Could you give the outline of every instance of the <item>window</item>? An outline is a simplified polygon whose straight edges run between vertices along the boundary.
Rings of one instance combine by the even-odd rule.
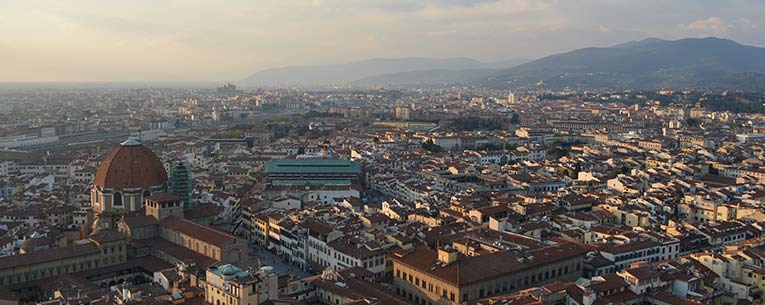
[[[123,197],[121,193],[119,192],[115,192],[113,195],[113,206],[123,206]]]

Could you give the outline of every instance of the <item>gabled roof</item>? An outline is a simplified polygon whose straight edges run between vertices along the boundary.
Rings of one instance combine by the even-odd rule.
[[[236,238],[232,235],[214,228],[197,223],[193,221],[173,216],[170,216],[160,221],[160,226],[179,232],[212,245],[221,246],[235,239]]]

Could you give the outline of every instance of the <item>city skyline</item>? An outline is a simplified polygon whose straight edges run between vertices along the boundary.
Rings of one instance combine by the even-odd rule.
[[[0,305],[515,305],[765,305],[765,34],[765,0],[248,0],[93,1],[0,0]]]
[[[14,59],[0,61],[0,82],[228,81],[236,81],[260,70],[293,65],[337,64],[373,58],[427,57],[432,58],[469,57],[485,62],[524,58],[532,59],[584,47],[607,46],[648,37],[667,39],[710,36],[731,39],[747,45],[764,46],[765,38],[757,32],[763,25],[759,18],[765,10],[765,4],[761,1],[642,1],[471,1],[465,0],[425,1],[288,1],[229,2],[224,5],[207,1],[181,1],[113,3],[87,2],[11,1],[0,4],[0,56]]]

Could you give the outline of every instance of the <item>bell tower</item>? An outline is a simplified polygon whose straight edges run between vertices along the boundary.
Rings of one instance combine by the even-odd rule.
[[[182,218],[184,217],[183,210],[183,202],[185,198],[168,193],[157,193],[151,196],[145,198],[146,214],[152,216],[159,221],[167,217],[172,216]]]

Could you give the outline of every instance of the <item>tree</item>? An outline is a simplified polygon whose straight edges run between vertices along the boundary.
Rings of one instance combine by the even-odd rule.
[[[709,169],[709,174],[712,175],[719,175],[719,170],[716,168],[712,166],[706,165]]]
[[[517,113],[513,113],[513,114],[510,121],[513,124],[518,124],[519,122],[519,115]]]
[[[564,156],[568,156],[568,150],[564,148],[560,147],[550,148],[546,153],[549,158],[554,159],[558,159]]]
[[[451,127],[455,130],[460,131],[489,130],[494,130],[501,129],[501,124],[496,121],[487,119],[483,119],[479,117],[472,116],[470,117],[461,117],[457,118],[451,123]]]
[[[500,150],[501,148],[501,147],[495,144],[491,143],[487,143],[478,147],[478,150],[493,151]]]
[[[435,142],[431,139],[425,140],[427,141],[422,142],[422,148],[428,151],[433,152],[440,152],[442,149],[439,145],[435,144]]]

